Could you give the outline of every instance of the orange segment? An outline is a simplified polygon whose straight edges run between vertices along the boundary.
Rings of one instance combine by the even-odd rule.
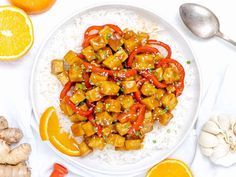
[[[188,166],[183,162],[179,160],[175,159],[167,159],[159,163],[150,169],[146,175],[146,177],[193,177],[192,173]]]
[[[30,19],[28,15],[22,10],[18,8],[11,6],[0,6],[0,47],[0,60],[10,60],[19,58],[27,53],[27,52],[31,47],[33,43],[34,38],[33,31],[33,27]]]
[[[56,113],[56,111],[54,107],[50,107],[45,110],[45,111],[42,115],[40,121],[40,125],[39,127],[40,131],[40,135],[43,141],[44,140],[49,140],[49,136],[50,137],[59,133],[60,131],[60,129],[58,117]]]
[[[69,137],[70,136],[66,133],[62,133],[54,136],[51,136],[50,139],[49,139],[52,145],[61,152],[67,155],[72,156],[79,156],[81,155],[78,145],[74,139]]]
[[[28,13],[32,14],[39,13],[43,12],[47,10],[54,4],[56,0],[9,0],[12,4],[18,7],[23,9]]]

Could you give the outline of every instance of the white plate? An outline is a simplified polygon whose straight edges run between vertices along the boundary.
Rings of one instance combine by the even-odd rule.
[[[84,31],[89,23],[96,25],[99,24],[114,23],[119,25],[120,20],[118,15],[116,19],[109,15],[112,11],[129,12],[141,17],[145,21],[149,21],[156,24],[160,27],[158,34],[161,39],[168,42],[173,41],[170,44],[174,52],[173,53],[174,58],[181,58],[180,62],[182,63],[186,71],[186,77],[191,83],[186,83],[186,88],[183,93],[183,95],[179,98],[180,106],[178,106],[176,112],[181,112],[181,108],[185,112],[182,118],[183,124],[181,124],[181,129],[182,131],[175,143],[169,149],[155,150],[155,152],[144,157],[140,160],[134,163],[126,163],[118,165],[103,163],[97,159],[73,157],[74,158],[64,155],[51,146],[56,153],[67,161],[75,165],[97,173],[122,175],[127,174],[135,174],[149,168],[160,161],[168,157],[171,153],[175,151],[184,140],[192,128],[195,123],[201,96],[201,87],[200,76],[198,66],[196,61],[189,46],[180,33],[176,31],[173,27],[160,17],[149,11],[137,7],[126,5],[119,5],[114,4],[110,5],[106,5],[98,6],[81,11],[70,17],[60,24],[49,37],[42,46],[36,58],[32,72],[31,85],[31,98],[33,106],[33,110],[38,123],[41,113],[49,106],[58,106],[59,99],[51,100],[46,95],[50,93],[59,95],[60,90],[55,89],[57,84],[57,82],[54,76],[50,75],[50,60],[53,59],[46,56],[53,52],[53,56],[57,58],[63,56],[68,49],[79,50],[79,45],[82,39],[82,36],[74,36],[72,41],[58,41],[56,37],[59,35],[69,36],[72,34],[70,30],[69,26],[78,24],[83,26],[79,30]],[[46,79],[46,76],[50,78],[54,83],[52,89],[48,89],[46,93],[39,89],[45,86],[40,85],[39,79]],[[104,17],[95,17],[101,19],[96,21],[89,17],[81,20],[81,16],[94,14],[103,11]],[[128,16],[126,21],[131,23],[126,25],[132,28],[132,22],[139,23],[136,19],[132,19],[132,16]],[[68,42],[69,47],[66,49],[60,50],[60,46],[64,45]],[[188,101],[189,102],[182,107],[180,103]],[[46,68],[47,73],[42,72],[42,68]],[[190,65],[186,64],[187,59],[191,61]],[[50,48],[58,46],[57,50]],[[144,31],[149,29],[148,27]],[[77,41],[78,45],[75,45]]]

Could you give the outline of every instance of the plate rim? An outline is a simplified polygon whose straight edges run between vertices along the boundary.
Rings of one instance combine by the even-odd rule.
[[[201,69],[199,66],[199,62],[189,42],[180,31],[152,9],[140,4],[141,3],[132,4],[128,2],[110,2],[106,3],[95,3],[81,8],[67,16],[55,25],[46,36],[37,51],[31,72],[30,83],[30,100],[32,107],[34,118],[38,126],[39,122],[39,117],[38,119],[40,113],[38,113],[36,108],[34,96],[34,84],[35,72],[37,68],[37,64],[39,60],[39,57],[43,49],[52,36],[59,28],[61,26],[74,17],[79,14],[87,11],[90,9],[100,8],[105,7],[114,6],[122,8],[123,7],[129,8],[133,8],[134,10],[138,10],[145,11],[154,15],[166,23],[170,26],[178,33],[189,48],[192,55],[196,64],[198,74],[199,84],[199,97],[197,105],[197,109],[194,115],[193,121],[187,130],[183,135],[180,141],[172,148],[170,150],[166,155],[156,161],[155,164],[158,163],[168,157],[176,151],[186,139],[187,137],[193,129],[196,122],[197,121],[200,108],[200,104],[202,99],[202,92],[203,88],[202,75]],[[145,166],[140,169],[130,170],[128,173],[105,171],[97,169],[93,169],[79,162],[80,167],[93,172],[102,174],[111,175],[120,175],[135,174],[140,173],[146,170],[152,166]],[[68,163],[69,163],[75,167],[78,162],[75,163],[74,159],[69,159],[67,155],[63,154],[54,147],[48,143],[46,143],[56,154]]]

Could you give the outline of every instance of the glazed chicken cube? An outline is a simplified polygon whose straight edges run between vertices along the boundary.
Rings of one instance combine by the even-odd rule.
[[[95,59],[96,59],[96,55],[94,51],[93,47],[89,46],[87,47],[82,50],[82,54],[85,56],[86,60],[90,62],[91,61]]]
[[[128,54],[125,52],[123,48],[120,48],[114,55],[114,57],[118,58],[121,62],[123,62],[128,58]]]
[[[134,68],[138,70],[149,69],[153,69],[155,68],[154,55],[152,54],[138,54],[137,56],[136,54],[134,61],[132,65],[132,68]]]
[[[106,111],[111,112],[117,112],[117,113],[121,111],[121,106],[120,101],[113,99],[108,99],[106,100],[105,101],[105,107]]]
[[[102,49],[97,52],[98,62],[99,63],[100,63],[106,59],[110,56],[112,55],[112,50],[108,47],[106,47]]]
[[[122,85],[123,91],[126,95],[127,94],[138,91],[138,89],[135,81],[122,81]]]
[[[113,118],[108,112],[104,111],[105,112],[97,113],[95,115],[95,119],[96,123],[100,125],[105,126],[111,125],[114,120]]]
[[[103,48],[106,47],[106,42],[104,38],[100,36],[99,36],[92,38],[90,41],[90,43],[92,47],[95,51],[99,51],[98,50]]]
[[[142,98],[142,103],[145,104],[147,109],[152,110],[156,107],[160,106],[160,102],[156,99],[155,98],[154,96],[150,96],[152,97],[147,97],[143,99]]]
[[[94,149],[96,149],[103,150],[103,149],[105,146],[105,141],[102,137],[95,136],[91,137],[88,141],[88,146]]]
[[[70,78],[69,80],[68,72],[66,71],[63,72],[57,75],[57,79],[61,82],[62,85],[65,85],[68,81],[69,83]]]
[[[64,70],[64,61],[62,60],[54,59],[53,61],[52,59],[51,66],[51,73],[53,74],[57,74],[55,75],[62,73]]]
[[[75,63],[71,65],[69,71],[69,77],[71,82],[79,82],[83,81],[83,75],[82,77],[83,72],[82,68],[77,64]]]
[[[157,91],[156,87],[152,84],[148,82],[146,82],[142,85],[141,90],[142,94],[146,96],[150,96],[154,95]]]
[[[83,142],[79,144],[79,148],[80,150],[81,156],[85,156],[90,153],[92,152],[92,151],[87,144],[83,141]]]
[[[125,142],[125,146],[126,150],[136,150],[141,149],[142,146],[141,141],[140,139],[135,139],[137,140],[126,140]]]
[[[100,86],[100,92],[105,95],[117,95],[118,91],[119,93],[120,88],[115,82],[109,81],[103,81]]]
[[[71,96],[70,100],[76,105],[77,105],[81,102],[85,100],[85,94],[83,90],[78,90]]]
[[[70,51],[69,50],[65,56],[64,55],[64,60],[70,65],[72,65],[74,63],[78,63],[79,65],[82,64],[83,60],[79,58],[75,52],[71,50]]]
[[[123,136],[128,133],[128,132],[131,127],[131,123],[129,122],[125,122],[127,123],[116,123],[116,129],[118,133],[122,136]]]
[[[107,143],[112,145],[116,147],[123,147],[125,142],[125,138],[117,134],[113,134],[109,135],[107,139]]]
[[[116,70],[121,69],[123,68],[121,60],[113,55],[110,56],[106,59],[103,61],[103,64],[108,68],[112,70]]]
[[[97,101],[101,99],[103,96],[100,92],[100,91],[99,87],[95,87],[97,88],[94,88],[86,92],[86,98],[91,102]]]
[[[85,133],[82,127],[83,123],[76,123],[71,126],[71,130],[73,134],[75,137],[82,136],[85,134]]]
[[[92,124],[91,122],[87,122],[83,124],[82,123],[82,128],[86,136],[89,136],[87,137],[94,135],[96,132],[95,128]]]

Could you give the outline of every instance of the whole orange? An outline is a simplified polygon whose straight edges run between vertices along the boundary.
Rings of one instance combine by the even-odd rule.
[[[22,9],[26,12],[30,14],[34,14],[41,13],[46,11],[54,4],[56,0],[9,0],[10,2],[11,3],[16,6]]]

